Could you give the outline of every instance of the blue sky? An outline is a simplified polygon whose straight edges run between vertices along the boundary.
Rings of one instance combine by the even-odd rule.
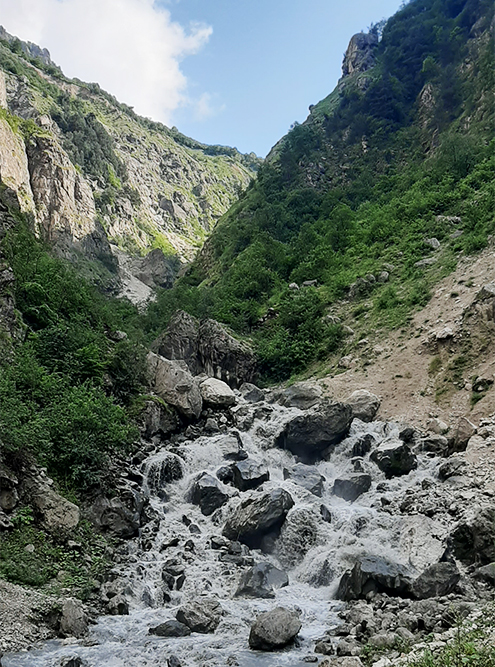
[[[218,0],[0,0],[0,21],[9,32],[49,49],[54,60],[68,76],[98,83],[121,101],[133,106],[138,113],[177,127],[183,133],[206,143],[235,146],[244,153],[253,151],[262,156],[286,133],[292,123],[306,119],[309,105],[317,102],[331,92],[340,77],[343,54],[352,35],[395,13],[401,4],[401,0]]]
[[[308,106],[324,98],[332,91],[341,75],[342,57],[351,36],[383,18],[393,15],[401,5],[400,0],[349,0],[342,2],[322,0],[181,0],[169,6],[173,17],[183,23],[193,17],[212,26],[212,35],[199,55],[185,59],[182,66],[191,88],[211,95],[212,116],[200,120],[194,108],[178,109],[174,116],[174,123],[182,132],[204,142],[234,145],[243,152],[254,151],[263,157],[295,120],[302,122],[308,114]]]

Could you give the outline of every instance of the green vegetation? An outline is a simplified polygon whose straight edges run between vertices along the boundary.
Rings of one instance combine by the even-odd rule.
[[[384,27],[374,70],[349,77],[328,99],[315,106],[305,124],[296,124],[261,168],[256,181],[220,221],[196,262],[172,292],[162,293],[149,310],[146,326],[149,333],[157,333],[177,306],[198,316],[212,316],[254,340],[266,380],[282,380],[347,345],[340,326],[324,315],[342,307],[342,300],[354,300],[354,311],[366,300],[355,320],[365,319],[368,330],[406,325],[413,310],[427,303],[431,286],[453,269],[460,254],[480,251],[494,231],[495,168],[494,111],[488,91],[493,90],[494,54],[488,34],[478,41],[467,41],[474,24],[486,30],[494,10],[486,0],[415,0],[398,12]],[[316,287],[289,290],[290,282],[318,281]],[[385,270],[390,274],[388,281],[363,281],[368,273],[376,277]],[[429,84],[433,102],[421,104],[421,90]],[[440,241],[442,250],[435,253],[424,241],[434,237]],[[468,74],[462,64],[467,56],[477,61]],[[415,263],[431,256],[433,265],[419,268]],[[470,134],[463,129],[469,117]]]
[[[139,343],[139,335],[136,329],[137,312],[128,302],[108,300],[83,280],[71,267],[49,255],[21,223],[16,229],[7,235],[2,244],[2,249],[16,276],[16,304],[28,328],[25,342],[16,348],[13,362],[0,367],[0,428],[2,449],[8,455],[29,452],[48,468],[49,473],[68,488],[78,491],[100,482],[110,454],[125,453],[138,434],[126,410],[139,393],[144,380],[144,350]],[[130,333],[128,338],[119,342],[112,341],[112,335],[117,329]]]

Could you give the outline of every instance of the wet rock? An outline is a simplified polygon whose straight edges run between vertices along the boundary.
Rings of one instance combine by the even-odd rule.
[[[289,582],[288,576],[285,572],[266,562],[261,562],[252,567],[243,574],[240,580],[235,596],[244,596],[258,598],[271,598],[275,597],[274,590],[287,586]]]
[[[257,488],[266,481],[269,480],[270,476],[268,469],[265,465],[250,459],[246,459],[236,463],[232,466],[233,480],[233,485],[241,491],[245,491]]]
[[[371,477],[369,474],[360,473],[351,475],[346,479],[336,479],[334,483],[333,494],[347,501],[353,502],[361,495],[369,490],[371,486]]]
[[[376,443],[376,439],[374,435],[370,433],[367,433],[360,437],[357,441],[353,446],[352,453],[352,457],[363,457],[370,452],[372,448]]]
[[[316,518],[311,511],[305,508],[292,509],[283,525],[276,545],[278,558],[283,567],[291,568],[302,561],[307,553],[316,542],[318,533],[318,527]]]
[[[237,432],[234,432],[229,434],[215,437],[215,441],[219,446],[223,456],[227,460],[234,460],[232,461],[242,460],[247,457],[247,453],[243,450],[240,438]]]
[[[419,599],[424,599],[434,597],[444,596],[454,591],[460,579],[460,574],[455,563],[445,562],[441,562],[433,565],[426,569],[412,584],[411,588],[413,596]]]
[[[180,457],[171,453],[158,456],[149,462],[146,472],[147,483],[150,490],[160,496],[163,494],[167,485],[175,481],[182,479],[183,475],[183,464]]]
[[[430,434],[420,439],[418,446],[419,451],[430,453],[437,456],[443,457],[448,455],[449,449],[449,441],[444,435]]]
[[[73,637],[80,638],[87,634],[88,630],[88,620],[82,604],[79,600],[69,599],[64,602],[62,608],[62,612],[60,620],[60,635],[64,637]]]
[[[378,556],[368,556],[360,559],[351,570],[347,571],[341,578],[336,596],[340,600],[348,601],[364,597],[369,593],[385,593],[391,596],[407,596],[409,592],[411,583],[411,573],[406,567]]]
[[[88,663],[84,661],[78,656],[70,656],[61,659],[59,663],[59,667],[86,667]],[[1,666],[1,661],[0,664]]]
[[[95,501],[91,507],[90,512],[91,517],[96,526],[104,533],[109,533],[119,538],[128,539],[137,535],[141,524],[141,515],[144,505],[144,501],[142,497],[138,492],[130,489],[123,493],[121,498],[116,497],[111,499],[101,496]]]
[[[182,664],[177,656],[173,655],[167,659],[167,667],[182,667]]]
[[[216,472],[216,476],[222,483],[227,484],[233,484],[233,471],[231,466],[221,466]]]
[[[185,362],[169,360],[150,351],[147,357],[148,373],[151,387],[160,398],[177,409],[185,417],[198,419],[202,410],[202,399],[198,382],[190,373]]]
[[[320,514],[322,518],[325,522],[330,523],[332,522],[332,515],[330,511],[326,506],[322,504],[320,507]]]
[[[333,643],[330,641],[319,641],[315,646],[315,652],[324,655],[335,655],[335,649]]]
[[[283,473],[284,479],[290,479],[316,496],[321,497],[323,490],[323,485],[325,481],[325,477],[320,474],[315,467],[299,463],[288,469],[284,468]]]
[[[373,420],[379,409],[381,402],[379,397],[366,390],[362,389],[353,392],[346,400],[347,404],[351,405],[352,409],[353,418],[357,418],[365,422],[369,422]]]
[[[175,432],[179,427],[180,421],[176,411],[170,406],[161,404],[156,400],[150,400],[145,402],[145,406],[139,417],[139,425],[142,433],[145,439],[150,440],[153,436],[158,435],[165,437],[171,433]]]
[[[298,633],[302,625],[300,621],[297,613],[281,607],[278,607],[270,611],[260,614],[252,625],[249,637],[249,645],[251,649],[267,651],[273,651],[281,648],[287,645],[293,641]]]
[[[110,599],[107,605],[107,610],[110,615],[129,615],[129,607],[127,602],[122,595],[116,595]]]
[[[385,474],[389,478],[407,474],[417,468],[417,459],[408,445],[401,440],[390,439],[384,441],[371,453],[370,458]]]
[[[242,384],[239,390],[245,401],[249,403],[256,403],[264,400],[264,392],[255,385],[247,382]]]
[[[230,539],[237,539],[251,548],[260,548],[265,537],[278,534],[288,512],[295,503],[287,491],[277,488],[261,495],[255,494],[243,499],[228,519],[223,530],[223,535]]]
[[[472,510],[458,525],[451,534],[450,541],[455,557],[466,563],[477,563],[481,565],[485,565],[495,561],[495,505],[490,505]]]
[[[346,404],[323,399],[317,406],[310,409],[304,414],[291,419],[277,438],[275,442],[276,446],[289,450],[305,463],[312,463],[321,458],[327,449],[341,441],[347,434],[352,418],[352,407]]]
[[[205,598],[199,598],[180,607],[176,615],[177,620],[188,627],[193,632],[197,632],[205,634],[214,632],[220,622],[223,612],[221,605],[215,599]]]
[[[170,620],[149,629],[149,634],[155,635],[161,637],[182,637],[187,636],[191,634],[191,629],[186,625],[176,620]]]
[[[495,586],[495,561],[479,568],[475,570],[474,574],[475,578]]]
[[[192,503],[199,506],[203,515],[208,516],[212,514],[217,509],[225,504],[229,500],[230,496],[219,481],[205,472],[200,478],[195,481],[192,488],[191,497]]]
[[[235,396],[231,388],[224,382],[215,378],[209,378],[200,383],[200,389],[201,395],[205,404],[215,407],[227,407],[233,405],[236,401]]]

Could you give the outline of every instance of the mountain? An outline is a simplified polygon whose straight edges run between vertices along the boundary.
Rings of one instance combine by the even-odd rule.
[[[250,182],[261,162],[254,154],[244,155],[229,147],[204,145],[183,135],[177,130],[138,116],[129,106],[120,103],[97,85],[68,79],[52,61],[47,50],[15,38],[0,28],[0,130],[2,137],[0,144],[1,180],[23,212],[29,212],[38,235],[51,244],[61,257],[95,260],[101,274],[101,264],[115,274],[121,264],[119,277],[126,295],[139,300],[149,295],[151,286],[171,284],[180,264],[191,260],[217,221]],[[159,249],[148,262],[139,260],[153,249]]]
[[[265,377],[280,381],[320,360],[331,369],[370,333],[406,324],[413,310],[427,302],[431,286],[454,267],[461,256],[483,249],[494,230],[493,210],[494,144],[494,101],[493,3],[485,0],[412,0],[384,24],[352,37],[344,58],[343,75],[332,94],[311,107],[308,118],[282,138],[271,151],[253,183],[218,224],[185,277],[177,285],[174,295],[163,295],[155,309],[156,321],[163,321],[180,302],[195,315],[215,317],[255,340]]]

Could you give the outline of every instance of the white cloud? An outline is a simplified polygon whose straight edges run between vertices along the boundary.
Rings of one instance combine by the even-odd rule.
[[[210,37],[212,28],[203,24],[192,24],[188,30],[172,20],[169,11],[157,5],[155,0],[0,0],[0,22],[10,33],[49,49],[53,60],[62,67],[66,75],[90,82],[97,82],[121,101],[133,106],[138,113],[170,124],[172,113],[179,106],[190,102],[187,96],[187,81],[180,69],[180,62],[184,57],[197,53]],[[204,101],[197,104],[208,107],[207,93]]]
[[[204,93],[194,102],[195,111],[194,115],[196,120],[201,121],[205,120],[222,112],[227,107],[224,105],[215,106],[213,98],[210,93]]]

